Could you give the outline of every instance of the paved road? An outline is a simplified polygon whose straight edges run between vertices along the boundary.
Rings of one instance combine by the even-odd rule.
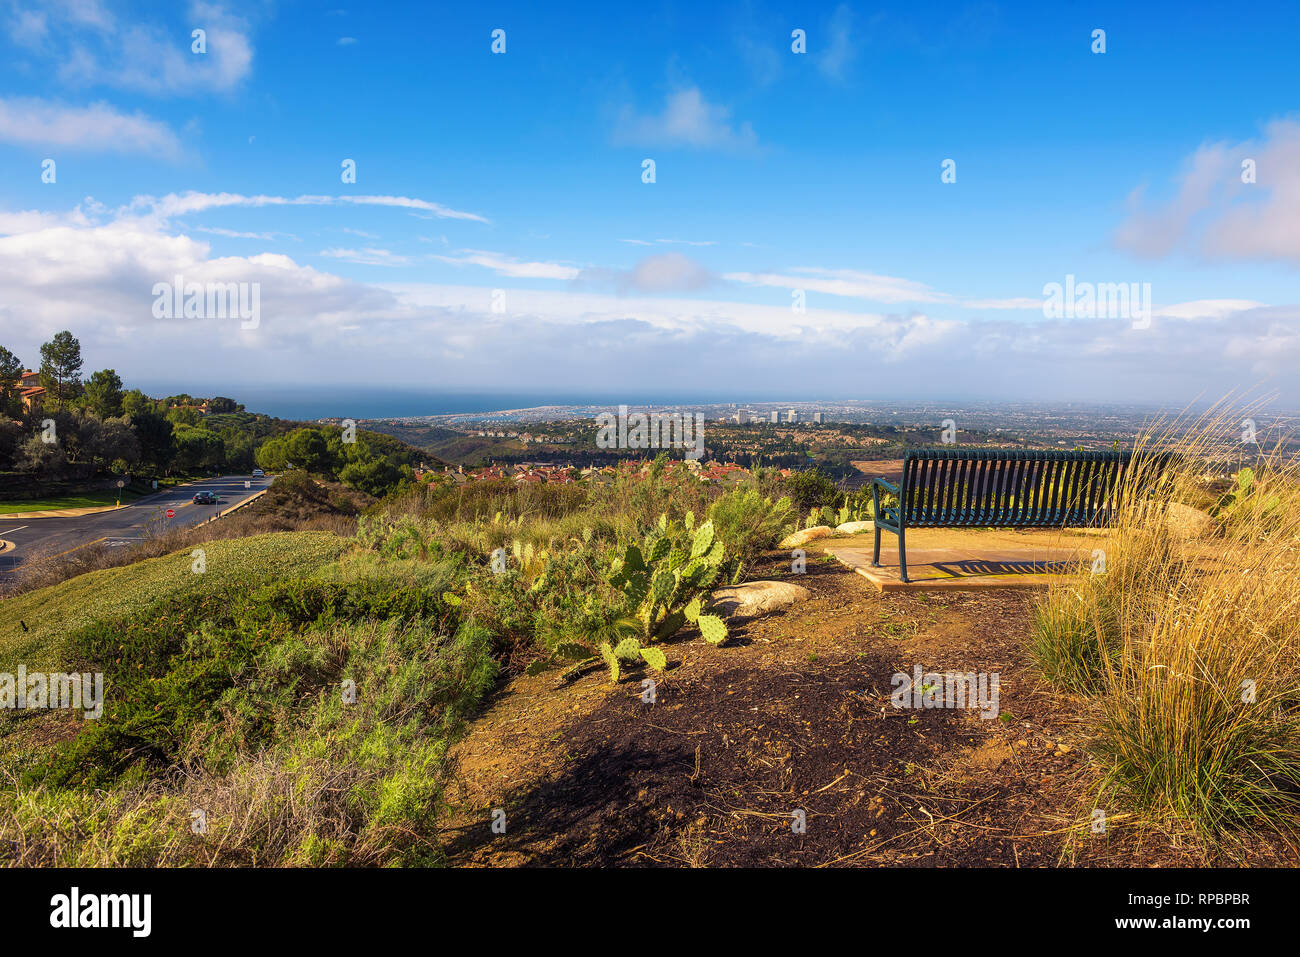
[[[205,480],[142,497],[123,508],[73,517],[19,518],[0,521],[0,537],[17,547],[0,552],[0,579],[8,575],[25,560],[35,554],[57,554],[83,547],[125,547],[141,540],[148,531],[191,526],[231,508],[269,485],[271,478],[237,475]],[[195,493],[206,489],[216,493],[219,501],[214,505],[196,505],[191,500]],[[164,514],[169,507],[175,511],[174,518],[168,520]]]

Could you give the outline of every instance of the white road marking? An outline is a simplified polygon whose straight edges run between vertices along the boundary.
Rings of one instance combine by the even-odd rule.
[[[8,534],[14,532],[30,527],[28,526],[21,526],[4,531],[0,531],[0,535]]]

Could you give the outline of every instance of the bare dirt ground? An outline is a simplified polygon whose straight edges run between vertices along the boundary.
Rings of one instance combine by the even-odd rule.
[[[807,575],[791,576],[787,562],[770,559],[753,577],[797,579],[814,597],[774,614],[731,625],[732,639],[720,648],[684,634],[665,646],[671,670],[657,677],[655,704],[644,703],[640,672],[613,687],[603,671],[563,686],[556,672],[517,679],[501,689],[456,749],[455,814],[446,835],[452,865],[467,866],[1166,866],[1204,862],[1180,841],[1131,826],[1123,808],[1108,808],[1108,833],[1093,835],[1088,823],[1097,799],[1098,770],[1087,753],[1095,718],[1087,701],[1056,693],[1039,678],[1024,649],[1032,596],[1008,592],[879,595],[860,575],[810,552]],[[1000,715],[987,721],[971,710],[892,708],[891,677],[918,664],[926,671],[995,672],[1000,676]],[[1280,850],[1256,846],[1249,855],[1254,861],[1279,863]],[[505,810],[505,834],[494,834],[492,810]],[[793,827],[797,810],[807,823],[802,834]]]

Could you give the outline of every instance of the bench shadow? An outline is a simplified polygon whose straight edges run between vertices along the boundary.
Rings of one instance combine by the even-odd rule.
[[[1056,560],[995,561],[972,559],[970,560],[930,562],[930,566],[953,577],[967,577],[1001,575],[1051,575],[1066,574],[1077,570],[1086,563],[1074,559]]]

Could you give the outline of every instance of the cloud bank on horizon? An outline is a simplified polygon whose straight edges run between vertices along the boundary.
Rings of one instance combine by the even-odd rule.
[[[1263,383],[1300,407],[1300,124],[1291,88],[1260,83],[1275,68],[1265,39],[1203,34],[1250,97],[1197,101],[1194,49],[1177,68],[1189,95],[1178,101],[1151,24],[1115,12],[1104,55],[1089,50],[1091,27],[1025,5],[966,12],[967,28],[898,6],[867,15],[845,3],[819,14],[767,6],[653,21],[639,36],[590,42],[581,12],[548,19],[524,5],[500,16],[504,51],[469,11],[437,23],[439,54],[410,67],[411,30],[395,30],[393,17],[348,10],[286,14],[196,1],[166,17],[106,0],[12,1],[0,7],[6,30],[0,99],[0,342],[33,364],[39,342],[71,328],[94,368],[113,367],[131,384],[183,381],[237,396],[241,385],[575,393],[772,391],[846,397],[963,397],[1185,402]],[[156,288],[173,283],[204,289],[256,284],[262,313],[252,326],[225,316],[157,318]],[[1110,141],[1050,118],[1029,132],[1005,115],[1054,103],[1067,115],[1075,101],[1109,112]],[[997,71],[998,110],[942,98],[945,81],[977,67]],[[1044,315],[1049,284],[1123,292],[1122,310],[1083,303],[1065,319]],[[1007,90],[1000,81],[1066,51],[1066,64],[1034,90]],[[1157,135],[1142,124],[1146,96],[1170,112]],[[888,76],[928,86],[885,94]],[[1026,37],[1045,49],[1023,54]]]

